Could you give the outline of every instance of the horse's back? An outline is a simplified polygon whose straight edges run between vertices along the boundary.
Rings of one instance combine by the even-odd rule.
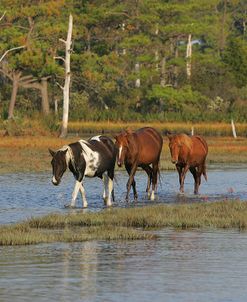
[[[116,147],[112,140],[109,137],[101,135],[96,137],[91,138],[88,142],[90,143],[91,147],[94,151],[98,152],[100,160],[100,163],[98,168],[99,172],[100,173],[104,171],[112,168],[114,169],[116,159],[117,151]]]
[[[137,137],[137,140],[144,144],[153,144],[157,145],[158,148],[162,147],[163,141],[163,139],[161,135],[158,131],[153,128],[149,127],[145,127],[145,128],[138,129],[135,133]]]
[[[149,127],[145,127],[138,130],[134,133],[134,137],[136,137],[136,142],[138,146],[139,155],[139,160],[145,162],[152,162],[156,159],[159,159],[163,143],[163,139],[160,133],[153,128]]]

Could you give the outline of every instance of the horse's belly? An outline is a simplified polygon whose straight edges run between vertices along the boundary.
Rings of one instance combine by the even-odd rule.
[[[150,154],[146,153],[144,154],[140,154],[139,159],[140,164],[150,164],[157,161],[158,157],[158,154]]]

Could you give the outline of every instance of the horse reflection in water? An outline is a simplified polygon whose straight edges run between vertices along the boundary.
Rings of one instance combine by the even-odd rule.
[[[131,186],[132,186],[135,200],[138,198],[134,176],[138,167],[143,168],[146,172],[148,176],[148,180],[146,192],[148,193],[148,197],[152,200],[155,198],[154,193],[157,188],[157,181],[159,170],[160,155],[161,153],[163,142],[162,136],[154,129],[149,127],[145,127],[138,130],[134,132],[130,131],[124,131],[120,134],[115,137],[116,141],[116,145],[118,149],[117,160],[118,166],[120,166],[124,163],[126,169],[129,175],[129,178],[127,184],[127,188],[126,201],[128,201]],[[152,191],[150,195],[150,189],[152,183]]]
[[[201,177],[202,173],[206,181],[207,180],[206,167],[205,163],[208,152],[208,147],[206,142],[203,137],[197,136],[189,136],[185,134],[181,134],[173,135],[170,133],[166,133],[169,140],[169,145],[171,156],[171,160],[176,166],[177,170],[179,174],[180,190],[181,193],[184,193],[184,184],[185,176],[188,170],[192,173],[195,182],[194,185],[194,194],[198,194],[199,187],[201,183]]]
[[[71,202],[71,203],[65,207],[75,207],[76,200],[79,190],[82,196],[83,206],[85,209],[87,206],[87,202],[85,194],[85,190],[82,182],[84,177],[84,176],[91,177],[98,177],[103,179],[104,187],[103,198],[107,206],[111,206],[112,204],[111,198],[114,202],[114,192],[113,187],[114,171],[117,151],[115,146],[111,139],[105,136],[95,136],[88,140],[79,140],[78,142],[72,143],[63,147],[56,152],[49,149],[52,158],[51,162],[53,171],[53,177],[52,182],[55,186],[59,184],[63,175],[67,168],[72,172],[76,180]]]

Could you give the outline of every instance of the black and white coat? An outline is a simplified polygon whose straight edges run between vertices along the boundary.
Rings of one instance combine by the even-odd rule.
[[[53,170],[53,175],[52,182],[55,186],[59,184],[63,175],[68,167],[76,179],[76,181],[70,204],[65,206],[75,207],[78,192],[80,191],[82,196],[82,205],[85,209],[88,205],[87,203],[83,181],[84,177],[98,177],[102,179],[104,184],[103,198],[107,206],[111,206],[114,199],[113,181],[114,177],[114,171],[117,151],[115,145],[109,137],[99,135],[101,136],[95,136],[87,140],[81,140],[64,146],[55,152],[49,149],[52,159],[51,163]]]

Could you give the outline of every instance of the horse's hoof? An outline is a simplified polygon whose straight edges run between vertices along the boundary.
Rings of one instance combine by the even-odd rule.
[[[66,204],[65,203],[64,208],[71,208],[71,209],[76,207],[70,204]]]
[[[112,204],[111,200],[107,199],[104,199],[104,204],[107,208],[108,207],[112,206]]]

